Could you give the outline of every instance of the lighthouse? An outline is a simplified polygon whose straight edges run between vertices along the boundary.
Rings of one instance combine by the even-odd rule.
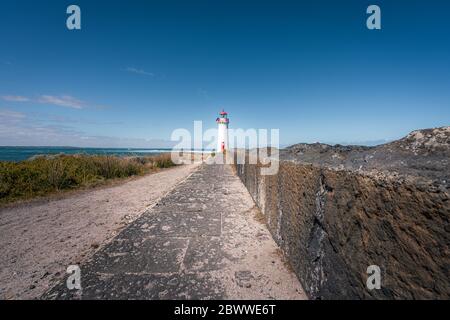
[[[218,125],[218,131],[217,152],[221,153],[225,153],[228,147],[228,126],[229,122],[228,115],[224,110],[222,110],[219,115],[220,115],[216,120],[216,121]]]

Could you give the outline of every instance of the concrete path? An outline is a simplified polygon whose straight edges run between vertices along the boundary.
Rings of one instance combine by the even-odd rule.
[[[154,205],[197,169],[200,164],[196,163],[166,169],[150,174],[112,181],[103,186],[53,195],[49,197],[11,205],[0,209],[0,300],[19,299],[36,299],[60,281],[69,264],[80,264],[90,259],[97,249],[111,242],[119,233]]]
[[[47,299],[306,299],[306,297],[296,277],[285,262],[270,234],[262,221],[261,214],[243,185],[229,166],[204,164],[186,180],[159,202],[157,206],[149,210],[125,229],[110,243],[98,251],[85,265],[81,265],[81,290],[68,290],[64,281],[41,297]]]

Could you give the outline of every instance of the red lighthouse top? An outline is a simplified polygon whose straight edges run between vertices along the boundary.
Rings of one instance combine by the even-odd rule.
[[[218,123],[227,124],[229,123],[229,119],[227,117],[227,111],[226,113],[223,109],[220,113],[220,117],[216,119],[217,124]]]

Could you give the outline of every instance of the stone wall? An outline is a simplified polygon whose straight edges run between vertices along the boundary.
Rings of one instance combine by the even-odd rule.
[[[289,260],[310,299],[450,299],[449,211],[448,192],[420,187],[408,182],[352,171],[331,169],[321,166],[296,163],[292,161],[281,161],[278,174],[270,176],[261,176],[259,164],[236,165],[237,173],[264,215],[270,232]],[[381,290],[370,290],[366,289],[367,269],[371,265],[378,265],[381,269]]]

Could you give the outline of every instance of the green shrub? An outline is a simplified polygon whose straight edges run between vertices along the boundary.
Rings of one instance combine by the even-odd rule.
[[[170,154],[163,154],[158,156],[157,156],[152,159],[153,167],[158,168],[168,168],[174,166],[176,166],[175,165],[172,160]]]
[[[30,160],[15,163],[0,161],[0,204],[11,202],[17,200],[41,196],[60,191],[73,189],[81,187],[92,186],[100,184],[109,179],[122,178],[143,174],[157,168],[167,168],[175,165],[171,160],[169,155],[162,155],[151,157],[124,158],[112,156],[69,155],[60,155],[56,156],[44,156],[36,157]]]

